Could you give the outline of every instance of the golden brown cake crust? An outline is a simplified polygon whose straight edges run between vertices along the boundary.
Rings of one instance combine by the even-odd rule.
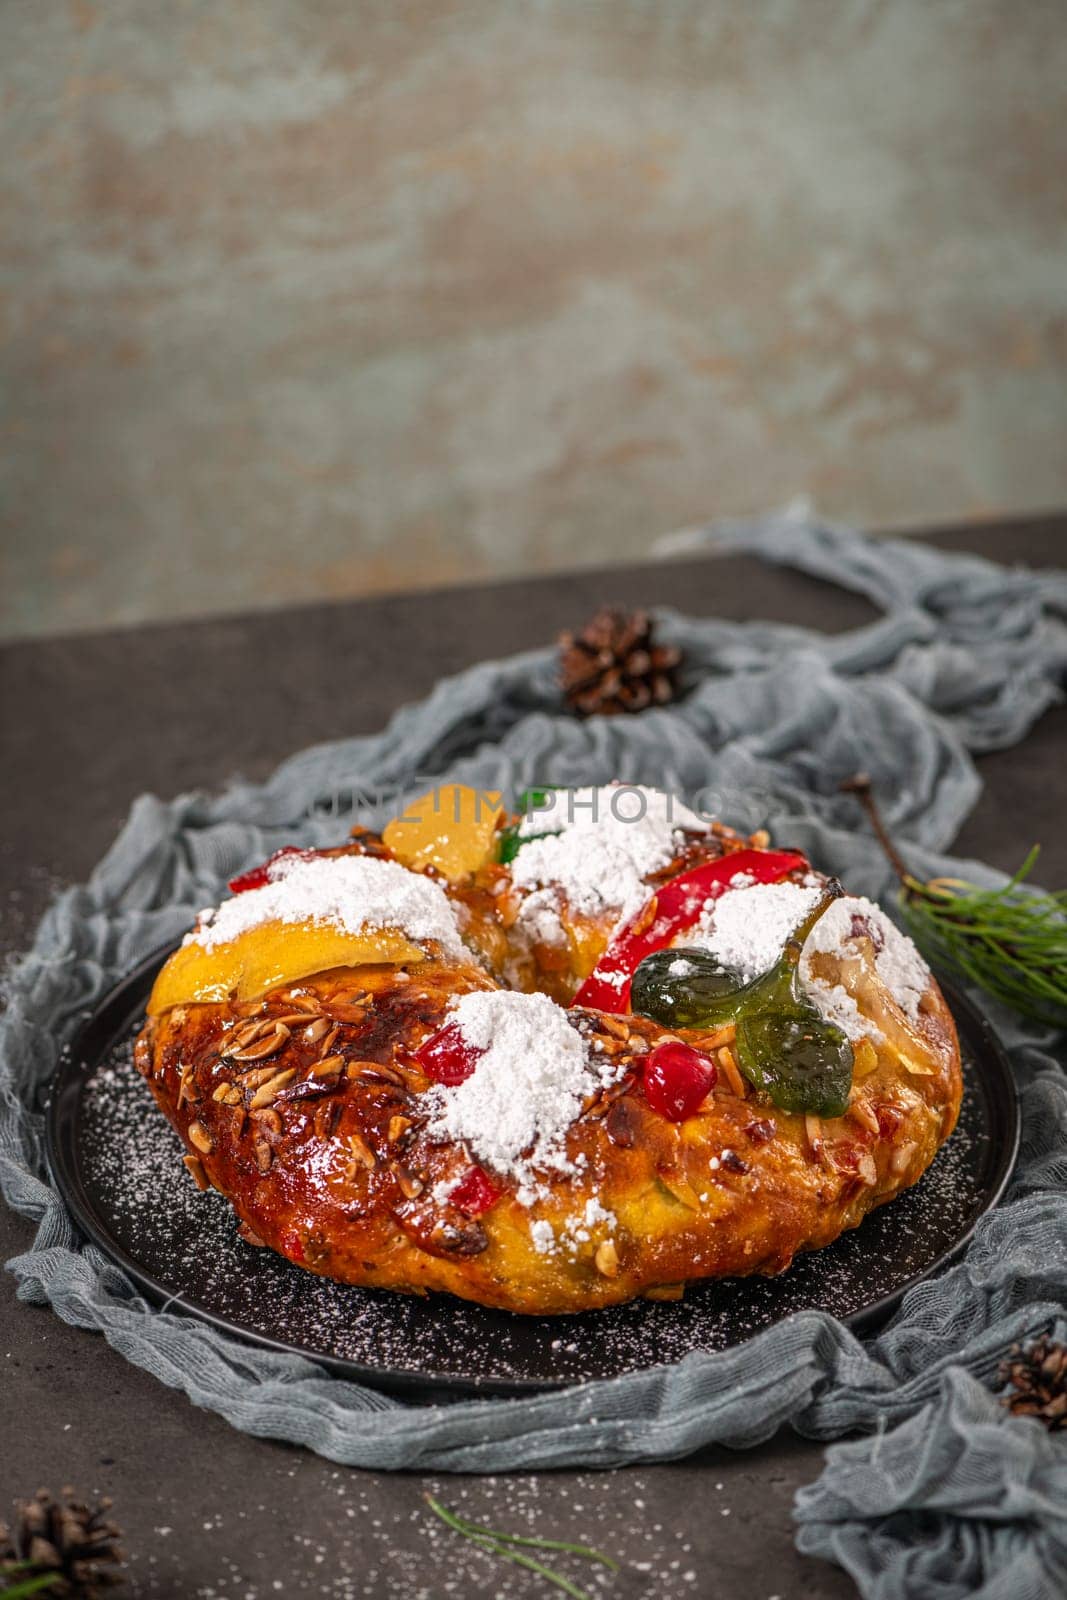
[[[596,1053],[631,1071],[591,1097],[566,1137],[566,1152],[576,1172],[544,1175],[544,1196],[520,1205],[513,1183],[492,1175],[502,1195],[482,1216],[466,1215],[451,1202],[446,1188],[472,1166],[463,1147],[430,1140],[423,1097],[432,1086],[413,1052],[443,1024],[453,995],[500,986],[479,964],[429,959],[405,970],[382,965],[339,968],[308,977],[251,1002],[177,1006],[150,1020],[137,1041],[136,1061],[162,1111],[181,1135],[194,1176],[229,1197],[250,1241],[262,1242],[313,1272],[355,1284],[418,1292],[438,1290],[519,1313],[564,1313],[605,1306],[648,1293],[671,1296],[686,1280],[783,1271],[798,1251],[822,1247],[920,1177],[955,1124],[963,1088],[953,1020],[933,979],[910,1026],[883,994],[892,1023],[881,1043],[858,1045],[851,1104],[845,1116],[825,1120],[780,1111],[741,1079],[730,1051],[731,1028],[672,1033],[646,1018],[575,1010],[572,1017]],[[699,1113],[677,1124],[653,1112],[640,1091],[641,1057],[665,1036],[689,1042],[719,1060],[718,1082]],[[454,894],[465,902],[469,939],[502,970],[509,948],[501,900],[477,882]],[[607,936],[585,927],[582,964],[586,969]],[[553,986],[572,992],[580,972],[556,971]],[[861,959],[858,983],[877,981]],[[557,1245],[545,1250],[546,1223]]]

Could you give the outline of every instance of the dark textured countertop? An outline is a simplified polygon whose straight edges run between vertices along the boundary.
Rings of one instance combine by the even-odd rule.
[[[341,1468],[294,1448],[243,1436],[130,1365],[100,1338],[63,1325],[50,1311],[16,1302],[11,1277],[0,1278],[0,1359],[4,1379],[0,1507],[44,1483],[111,1495],[127,1539],[131,1593],[225,1600],[270,1600],[271,1596],[530,1597],[553,1592],[533,1575],[492,1561],[431,1522],[421,1497],[429,1488],[470,1517],[498,1527],[590,1542],[617,1554],[625,1570],[602,1589],[591,1573],[568,1567],[587,1587],[613,1597],[743,1596],[747,1600],[843,1600],[856,1592],[845,1574],[794,1552],[790,1505],[796,1488],[819,1474],[821,1450],[787,1434],[744,1454],[710,1449],[684,1462],[616,1471],[452,1478],[378,1474]],[[286,755],[315,741],[376,730],[395,708],[474,660],[544,643],[604,600],[672,604],[696,614],[786,619],[836,632],[872,616],[866,602],[828,585],[738,557],[710,558],[173,626],[12,645],[0,650],[0,731],[5,768],[0,873],[3,953],[22,948],[55,886],[84,877],[115,834],[136,794],[220,785],[234,774],[261,779]],[[1012,868],[1033,839],[1043,840],[1042,882],[1067,885],[1067,840],[1062,829],[1067,707],[1056,707],[1019,747],[980,760],[986,790],[956,842],[957,851]],[[1067,517],[936,532],[937,544],[1038,566],[1062,565],[1067,554]],[[0,1251],[5,1260],[29,1243],[31,1227],[0,1208]]]

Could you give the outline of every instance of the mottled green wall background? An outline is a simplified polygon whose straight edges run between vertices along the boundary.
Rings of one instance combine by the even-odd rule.
[[[655,535],[712,515],[763,509],[806,491],[824,512],[882,528],[1067,502],[1067,15],[1064,5],[986,0],[819,0],[425,4],[320,0],[5,0],[0,3],[0,516],[3,533],[0,627],[9,633],[74,628],[643,556]]]

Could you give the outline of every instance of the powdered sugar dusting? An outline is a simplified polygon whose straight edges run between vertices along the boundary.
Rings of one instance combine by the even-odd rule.
[[[463,1142],[477,1158],[518,1181],[520,1202],[529,1205],[536,1196],[536,1169],[569,1170],[563,1140],[587,1096],[613,1075],[609,1064],[595,1061],[563,1009],[545,995],[505,991],[475,991],[456,998],[450,1009],[450,1020],[457,1025],[466,1045],[481,1053],[471,1076],[455,1087],[438,1086],[427,1095],[430,1137]]]
[[[201,923],[186,939],[212,949],[267,921],[324,923],[354,934],[370,929],[395,928],[415,942],[437,941],[449,956],[462,957],[465,953],[451,904],[438,883],[395,862],[355,855],[312,859],[283,858],[271,865],[266,886],[246,891],[201,914]]]
[[[876,952],[875,965],[879,978],[908,1016],[914,1020],[918,1017],[922,998],[930,982],[930,971],[911,939],[901,932],[876,904],[863,897],[846,896],[834,902],[819,920],[805,945],[802,974],[806,982],[817,990],[821,986],[810,972],[810,957],[816,953],[839,954],[845,951],[851,939],[868,933]]]
[[[821,891],[819,887],[805,887],[789,882],[731,889],[705,907],[694,935],[684,935],[682,943],[706,949],[727,967],[749,982],[769,970],[780,958],[790,935],[816,905]]]
[[[650,896],[643,877],[667,865],[678,851],[682,829],[705,832],[707,823],[668,794],[640,786],[612,785],[603,787],[561,791],[551,796],[550,803],[522,821],[520,832],[531,833],[549,829],[560,830],[544,838],[532,838],[521,848],[511,868],[513,884],[536,891],[553,885],[564,891],[571,910],[596,917],[610,911],[618,922],[633,916]],[[542,894],[529,912],[542,919],[547,905]],[[519,919],[521,925],[526,914],[525,905]]]
[[[829,984],[809,972],[805,977],[802,972],[802,981],[806,992],[824,1019],[840,1028],[849,1040],[855,1043],[867,1038],[873,1043],[880,1043],[884,1037],[880,1028],[860,1011],[857,1001],[841,984]]]

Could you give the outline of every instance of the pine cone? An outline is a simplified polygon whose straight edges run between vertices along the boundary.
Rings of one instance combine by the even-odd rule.
[[[665,705],[673,699],[677,690],[676,671],[681,658],[678,649],[653,643],[653,625],[646,611],[627,612],[603,606],[576,635],[568,632],[560,635],[560,681],[569,707],[581,715],[612,715],[638,712],[652,705]]]
[[[1001,1381],[1012,1386],[1001,1400],[1014,1414],[1036,1417],[1053,1431],[1067,1428],[1067,1344],[1057,1342],[1043,1335],[1027,1347],[1013,1346],[1008,1360],[1001,1364],[999,1375]]]
[[[123,1584],[123,1575],[106,1570],[125,1559],[116,1541],[121,1537],[119,1528],[106,1518],[112,1502],[105,1497],[94,1510],[74,1499],[73,1491],[67,1488],[59,1502],[44,1488],[30,1501],[16,1503],[13,1529],[0,1522],[0,1580],[9,1575],[15,1584],[50,1573],[55,1580],[42,1592],[72,1600],[97,1600],[104,1590]],[[8,1573],[9,1564],[17,1564],[17,1571]]]

